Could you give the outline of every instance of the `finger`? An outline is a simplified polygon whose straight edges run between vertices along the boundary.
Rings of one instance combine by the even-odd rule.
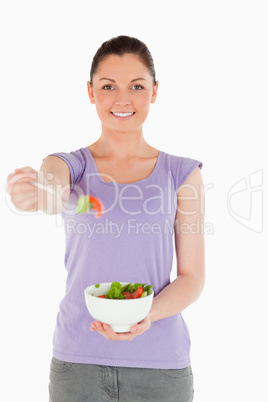
[[[141,321],[137,324],[136,324],[130,328],[131,333],[132,332],[136,332],[139,331],[144,325],[145,321],[144,319]]]
[[[19,174],[27,173],[36,174],[37,174],[37,171],[30,167],[25,167],[23,168],[19,168],[14,170],[14,172],[9,174],[7,177],[7,181],[8,181],[13,177]]]
[[[95,322],[91,325],[93,326],[92,330],[94,330],[93,328],[95,327],[95,331],[96,330],[108,340],[120,341],[124,341],[128,340],[128,341],[132,340],[135,336],[135,335],[129,332],[125,333],[118,333],[114,332],[108,324],[104,324],[99,322]]]
[[[38,194],[36,190],[33,190],[29,191],[28,188],[30,186],[25,186],[25,189],[21,191],[14,191],[11,196],[11,199],[15,206],[16,202],[17,204],[30,202],[31,204],[32,200],[37,200],[38,198]]]
[[[92,323],[91,322],[91,326],[90,330],[96,330],[97,329],[96,325],[96,321]]]
[[[30,172],[34,173],[36,172],[32,167],[28,166],[21,168],[17,168],[15,169],[15,173],[23,173]]]
[[[15,176],[20,173],[22,173],[19,169],[15,169],[15,171],[14,172],[9,174],[7,177],[7,182],[8,182]]]
[[[37,212],[38,208],[37,207],[37,197],[34,195],[30,196],[29,195],[26,199],[18,200],[20,199],[14,200],[13,199],[13,204],[16,210],[22,212]]]
[[[8,181],[6,190],[10,196],[13,186],[17,183],[28,182],[32,180],[37,178],[37,174],[31,173],[23,173],[21,174],[15,174],[10,177]]]
[[[16,174],[14,173],[10,173],[7,177],[7,182],[9,182],[9,180]]]
[[[130,332],[134,334],[139,335],[146,331],[147,330],[151,327],[151,323],[147,315],[144,319],[137,324],[133,326],[130,328]]]
[[[137,326],[133,326],[135,327],[131,327],[130,330],[131,333],[134,334],[138,333],[139,329]]]
[[[7,187],[7,191],[9,194],[12,200],[19,196],[23,198],[27,198],[33,195],[38,196],[39,193],[41,193],[37,187],[31,184],[31,180],[23,178],[19,181],[13,182],[13,184],[9,184]]]
[[[23,172],[25,173],[21,173],[10,175],[8,182],[8,184],[12,185],[16,182],[23,180],[23,179],[28,180],[32,180],[37,178],[37,171],[36,173],[28,172]]]
[[[20,192],[34,193],[37,194],[39,189],[34,185],[31,182],[31,180],[27,179],[24,178],[19,181],[14,183],[12,187],[13,189],[13,193]],[[20,183],[19,184],[19,185],[16,184]]]
[[[103,324],[100,333],[106,337],[106,339],[117,341],[129,341],[133,339],[136,335],[133,334],[129,332],[123,333],[118,333],[113,331],[109,325],[105,324]]]
[[[98,321],[96,321],[91,324],[91,328],[89,329],[93,330],[97,330],[99,332],[103,331],[102,323]]]

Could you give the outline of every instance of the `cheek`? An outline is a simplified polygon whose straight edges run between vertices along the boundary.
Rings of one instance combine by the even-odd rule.
[[[140,110],[143,111],[145,112],[143,113],[147,113],[148,109],[149,111],[150,105],[150,98],[149,96],[147,97],[143,97],[138,100],[137,104]]]
[[[99,96],[95,97],[96,108],[99,110],[105,110],[110,109],[113,102],[112,96],[98,95]]]

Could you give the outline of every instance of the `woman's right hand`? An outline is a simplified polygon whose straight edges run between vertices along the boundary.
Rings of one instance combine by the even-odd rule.
[[[31,181],[38,182],[38,172],[30,167],[23,167],[25,168],[15,169],[15,172],[10,174],[7,178],[7,191],[16,210],[23,212],[35,212],[42,208],[41,201],[43,197],[41,196],[40,191],[36,186],[30,183]]]
[[[44,159],[39,171],[29,167],[17,169],[7,177],[7,191],[11,198],[11,200],[17,210],[23,212],[33,212],[42,211],[47,214],[60,214],[67,206],[70,193],[71,179],[69,167],[66,162],[56,156],[49,156]],[[40,188],[30,182],[37,182],[41,184]],[[54,191],[46,191],[49,189]]]

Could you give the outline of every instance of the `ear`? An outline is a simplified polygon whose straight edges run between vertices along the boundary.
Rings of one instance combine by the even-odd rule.
[[[95,100],[93,92],[93,87],[92,87],[90,82],[88,80],[87,85],[88,93],[90,100],[91,103],[94,104],[95,104]]]
[[[153,87],[153,91],[150,103],[154,103],[156,101],[158,90],[159,81],[156,81],[156,85]]]

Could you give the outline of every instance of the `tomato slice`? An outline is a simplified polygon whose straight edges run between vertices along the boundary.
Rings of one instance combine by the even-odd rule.
[[[102,295],[97,297],[101,298],[106,298],[106,296],[104,295]]]
[[[135,290],[137,291],[134,291],[132,295],[133,295],[133,298],[140,298],[143,293],[143,287],[139,287]]]
[[[143,293],[143,287],[138,287],[133,293],[127,292],[123,292],[123,294],[125,297],[125,299],[133,299],[140,298]]]

